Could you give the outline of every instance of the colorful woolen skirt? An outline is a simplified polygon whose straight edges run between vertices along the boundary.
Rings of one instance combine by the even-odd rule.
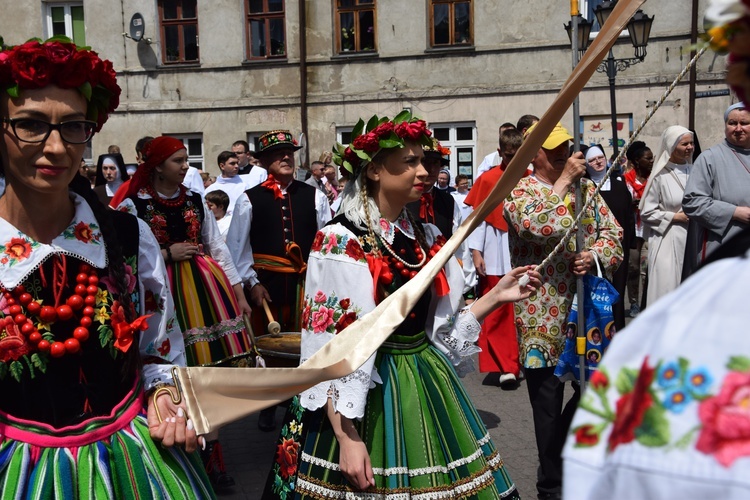
[[[111,499],[203,499],[215,498],[198,453],[188,454],[178,447],[165,448],[151,440],[143,407],[143,394],[139,387],[130,392],[109,416],[93,418],[75,426],[57,429],[45,424],[19,419],[0,413],[0,498]]]
[[[376,365],[383,382],[369,391],[364,418],[355,424],[369,452],[376,485],[362,493],[351,489],[338,468],[339,449],[324,409],[305,413],[302,420],[307,429],[299,453],[298,474],[287,481],[297,498],[345,498],[362,496],[368,498],[517,498],[517,492],[486,429],[449,361],[425,340],[423,331],[420,338],[393,336],[378,352]],[[281,478],[275,478],[274,493],[284,498],[287,488]],[[277,465],[284,456],[277,452]],[[284,467],[273,467],[284,475]]]
[[[217,262],[208,256],[196,255],[191,259],[168,264],[167,268],[178,321],[182,330],[185,343],[188,366],[199,366],[216,365],[249,356],[251,349],[251,343],[240,312],[233,289],[226,275]]]

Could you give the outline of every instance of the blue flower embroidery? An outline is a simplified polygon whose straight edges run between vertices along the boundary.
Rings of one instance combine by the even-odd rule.
[[[707,395],[709,387],[710,387],[713,381],[708,371],[705,367],[700,367],[688,372],[685,383],[688,388],[693,395],[698,397]]]
[[[662,405],[668,410],[679,415],[693,399],[689,392],[681,387],[667,392]]]
[[[673,361],[664,364],[659,370],[657,379],[659,387],[668,388],[676,387],[681,385],[682,371],[679,364]]]

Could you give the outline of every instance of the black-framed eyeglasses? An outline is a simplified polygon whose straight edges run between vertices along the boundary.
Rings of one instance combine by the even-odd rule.
[[[88,142],[94,134],[96,126],[96,122],[85,120],[74,120],[62,122],[54,124],[41,120],[32,118],[3,118],[2,121],[9,124],[14,134],[19,141],[36,144],[44,142],[49,136],[52,130],[57,130],[64,141],[71,144],[84,144]]]

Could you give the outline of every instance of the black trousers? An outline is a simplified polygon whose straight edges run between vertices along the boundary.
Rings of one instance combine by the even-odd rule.
[[[537,489],[540,497],[561,495],[562,479],[562,449],[580,397],[580,387],[574,383],[575,394],[563,409],[564,395],[564,384],[554,374],[554,367],[535,369],[525,369],[527,385],[530,401],[532,407],[539,462],[537,478]]]

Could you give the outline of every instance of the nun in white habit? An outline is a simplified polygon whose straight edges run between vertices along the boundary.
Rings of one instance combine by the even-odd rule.
[[[681,126],[669,126],[662,135],[661,150],[645,189],[640,205],[641,215],[644,226],[644,236],[649,240],[647,304],[649,306],[674,289],[680,284],[686,242],[688,218],[682,210],[682,200],[692,164],[692,157],[694,149],[692,132]]]

